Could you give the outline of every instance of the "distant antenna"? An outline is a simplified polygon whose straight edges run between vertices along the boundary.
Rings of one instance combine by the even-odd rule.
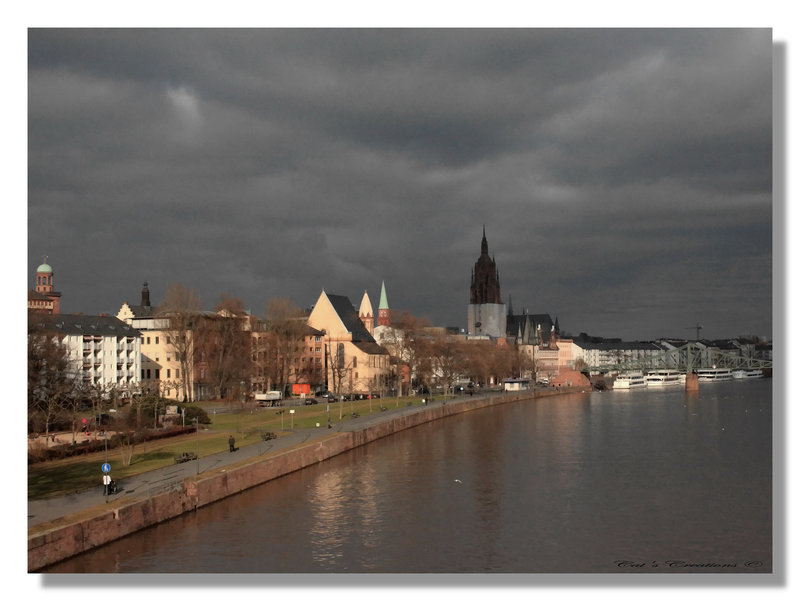
[[[699,334],[701,329],[703,329],[703,326],[698,323],[695,324],[697,325],[686,328],[687,329],[695,329],[696,331],[696,341],[699,341]]]

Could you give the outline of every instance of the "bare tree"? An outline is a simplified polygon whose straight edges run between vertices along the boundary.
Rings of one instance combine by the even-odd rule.
[[[182,384],[183,399],[192,402],[192,393],[190,383],[193,366],[192,331],[202,307],[201,300],[196,296],[195,291],[175,282],[167,289],[164,303],[156,314],[166,321],[165,331],[168,343],[171,347],[180,366],[180,380]]]
[[[217,398],[227,398],[235,387],[238,391],[240,382],[249,380],[252,364],[250,360],[250,337],[246,312],[240,299],[234,299],[223,295],[215,310],[218,314],[211,316],[205,316],[199,320],[194,330],[194,347],[195,359],[206,367],[206,374],[214,389]]]
[[[74,397],[76,382],[80,376],[80,372],[69,360],[67,351],[59,336],[40,327],[29,325],[28,338],[28,409],[30,418],[35,418],[35,413],[43,418],[45,437],[49,436],[50,427],[56,416],[66,408],[69,400]]]
[[[270,299],[266,308],[264,319],[266,326],[266,341],[263,352],[262,365],[266,377],[284,393],[289,383],[291,371],[303,353],[303,341],[306,328],[306,320],[302,311],[287,298]]]
[[[417,378],[418,381],[427,381],[431,373],[429,336],[423,331],[431,324],[425,319],[416,317],[407,312],[391,312],[391,327],[383,331],[379,343],[386,348],[393,360],[399,373],[405,368],[409,370],[410,379]],[[402,389],[398,393],[403,394]]]
[[[459,342],[444,335],[436,337],[431,344],[433,366],[436,373],[443,383],[445,396],[458,378],[463,372],[465,365],[465,353],[463,347],[465,343]]]

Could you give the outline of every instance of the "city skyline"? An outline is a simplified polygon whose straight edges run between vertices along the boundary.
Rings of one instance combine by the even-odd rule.
[[[305,309],[325,290],[358,301],[366,288],[374,304],[385,281],[390,308],[429,318],[436,325],[466,327],[470,272],[478,255],[483,226],[498,267],[503,303],[511,297],[515,312],[550,313],[567,332],[633,339],[695,336],[694,324],[702,323],[701,337],[772,336],[772,37],[768,30],[29,30],[29,113],[28,288],[46,253],[65,312],[115,313],[124,301],[136,305],[145,280],[157,305],[174,281],[194,289],[210,309],[222,294],[240,298],[254,314],[262,314],[269,298],[286,296]]]

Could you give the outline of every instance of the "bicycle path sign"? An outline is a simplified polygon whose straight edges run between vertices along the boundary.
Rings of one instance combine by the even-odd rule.
[[[110,472],[111,468],[110,464],[108,463],[103,463],[101,467],[102,472],[106,474]]]

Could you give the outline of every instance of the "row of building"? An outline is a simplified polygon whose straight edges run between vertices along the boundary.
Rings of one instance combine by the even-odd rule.
[[[293,319],[293,341],[277,350],[273,326],[248,314],[231,315],[225,312],[197,312],[194,323],[236,319],[238,330],[247,341],[237,352],[250,355],[251,364],[246,381],[237,382],[241,392],[258,395],[280,385],[285,393],[310,394],[323,387],[338,392],[382,391],[410,384],[413,377],[392,345],[398,340],[398,332],[392,325],[385,286],[382,282],[377,315],[366,291],[357,310],[348,297],[322,292],[310,311]],[[91,316],[60,313],[61,294],[54,289],[54,273],[46,260],[37,268],[35,289],[28,292],[29,327],[58,335],[81,382],[103,390],[116,389],[124,394],[139,390],[155,392],[168,398],[197,400],[220,397],[221,391],[211,376],[214,359],[197,352],[181,357],[187,336],[191,345],[197,329],[178,334],[171,316],[151,305],[148,284],[143,285],[140,304],[123,303],[116,315]],[[585,384],[583,373],[593,366],[625,365],[655,357],[677,347],[685,341],[628,342],[598,339],[583,335],[576,338],[562,337],[559,322],[547,313],[514,313],[510,298],[507,306],[501,300],[499,273],[494,258],[490,257],[484,228],[480,254],[472,270],[466,330],[448,329],[449,338],[465,342],[488,342],[499,347],[513,346],[528,358],[526,373],[513,374],[557,385]],[[758,349],[753,341],[716,341],[706,346],[771,360],[771,347]],[[180,336],[184,345],[176,344]]]

